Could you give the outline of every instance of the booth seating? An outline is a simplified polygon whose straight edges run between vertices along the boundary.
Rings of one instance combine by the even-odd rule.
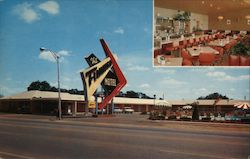
[[[241,56],[235,55],[230,55],[229,58],[229,66],[250,66],[250,57]]]
[[[210,66],[214,64],[215,60],[215,54],[210,52],[203,52],[199,54],[199,64],[202,66]]]

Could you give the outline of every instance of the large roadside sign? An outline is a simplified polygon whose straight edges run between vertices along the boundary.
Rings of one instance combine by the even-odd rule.
[[[103,49],[105,53],[106,57],[103,61],[100,61],[94,54],[90,54],[87,58],[86,56],[85,59],[90,67],[80,72],[84,87],[85,95],[85,99],[87,100],[91,99],[91,97],[99,86],[101,85],[105,91],[104,96],[104,100],[100,103],[98,104],[98,108],[101,109],[105,107],[113,97],[117,95],[126,84],[127,82],[115,58],[109,48],[104,39],[100,39]]]

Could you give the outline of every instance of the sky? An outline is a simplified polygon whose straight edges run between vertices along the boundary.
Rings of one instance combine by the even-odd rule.
[[[153,4],[152,0],[76,0],[72,1],[66,0],[49,1],[43,0],[0,0],[0,94],[6,96],[26,91],[30,83],[38,80],[43,81],[47,81],[53,86],[57,87],[57,77],[56,62],[48,51],[40,54],[39,48],[43,47],[47,48],[60,55],[60,80],[61,88],[82,90],[83,87],[79,71],[88,67],[84,57],[92,53],[102,60],[105,56],[99,41],[103,37],[108,44],[113,53],[118,56],[118,63],[123,71],[128,83],[122,90],[124,92],[131,90],[145,93],[150,96],[156,95],[157,98],[164,97],[166,99],[196,99],[201,96],[216,92],[234,99],[244,99],[244,95],[248,100],[250,95],[249,76],[250,72],[249,68],[221,68],[207,67],[199,68],[195,67],[185,68],[176,67],[160,68],[156,68],[152,67],[152,44]]]

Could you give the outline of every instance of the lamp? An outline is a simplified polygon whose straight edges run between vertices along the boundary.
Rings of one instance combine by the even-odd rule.
[[[62,112],[61,105],[60,88],[60,76],[59,72],[60,74],[59,60],[60,56],[56,53],[50,50],[43,47],[40,48],[40,53],[43,53],[41,52],[47,51],[51,53],[55,59],[57,63],[57,71],[58,87],[58,114],[59,120],[61,120],[61,116]]]

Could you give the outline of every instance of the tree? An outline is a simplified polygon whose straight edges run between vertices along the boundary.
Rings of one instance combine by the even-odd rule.
[[[139,94],[131,90],[132,91],[127,91],[125,96],[131,98],[138,98],[139,96]]]
[[[224,96],[216,92],[217,93],[214,93],[210,94],[205,97],[202,96],[198,98],[198,100],[202,100],[211,99],[215,99],[213,100],[218,99],[230,99],[226,96]]]
[[[27,88],[28,91],[33,90],[48,91],[54,92],[58,92],[58,88],[54,87],[55,86],[50,86],[50,84],[46,81],[42,81],[41,83],[38,79],[38,81],[32,82]],[[84,94],[83,90],[73,89],[68,90],[63,88],[61,88],[60,91],[62,92],[66,92],[72,94],[77,94],[82,95]]]
[[[38,81],[32,82],[27,89],[28,91],[33,90],[48,91],[52,90],[51,89],[51,87],[50,84],[46,81],[42,81],[41,83],[38,79]]]
[[[42,81],[40,84],[40,89],[44,91],[50,91],[51,90],[51,86],[50,85],[47,81]]]
[[[4,95],[2,94],[0,94],[0,98],[4,97]]]

